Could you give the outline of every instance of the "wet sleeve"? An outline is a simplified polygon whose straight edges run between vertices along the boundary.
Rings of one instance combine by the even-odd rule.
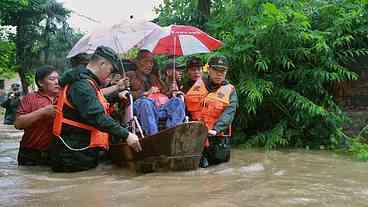
[[[235,90],[231,93],[230,98],[230,104],[224,111],[221,115],[218,120],[215,124],[214,129],[215,130],[218,132],[220,132],[226,130],[232,122],[234,118],[238,104],[238,98]]]
[[[96,93],[92,85],[86,80],[82,80],[74,83],[70,86],[69,95],[69,99],[79,113],[84,123],[91,125],[104,132],[106,132],[113,136],[118,137],[125,139],[128,137],[128,130],[122,126],[109,115],[106,115],[103,107],[98,100]]]

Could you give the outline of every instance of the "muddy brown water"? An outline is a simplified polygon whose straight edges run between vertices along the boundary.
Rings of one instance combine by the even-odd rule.
[[[18,167],[16,159],[21,133],[11,127],[0,126],[0,206],[115,206],[164,206],[193,207],[248,206],[252,207],[273,206],[342,206],[368,206],[368,163],[360,162],[326,151],[305,151],[301,150],[264,152],[260,150],[253,150],[247,151],[233,150],[231,162],[214,167],[186,172],[155,173],[140,175],[131,172],[108,164],[102,164],[96,169],[85,172],[67,174],[61,173],[53,173],[48,167]]]

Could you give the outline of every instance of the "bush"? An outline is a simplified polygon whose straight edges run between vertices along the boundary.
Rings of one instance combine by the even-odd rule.
[[[246,146],[264,146],[269,149],[279,147],[294,146],[298,147],[319,148],[323,146],[329,148],[334,148],[338,146],[342,137],[342,125],[349,121],[335,102],[330,91],[331,85],[345,80],[354,80],[358,78],[356,74],[348,69],[347,65],[362,55],[368,55],[367,42],[368,26],[367,17],[368,5],[367,1],[351,0],[303,0],[299,1],[289,0],[235,0],[227,1],[220,6],[214,0],[216,6],[211,11],[211,16],[206,27],[208,32],[224,42],[224,46],[219,52],[229,57],[232,64],[228,79],[237,87],[240,105],[235,125],[236,143]],[[165,16],[167,21],[170,15],[161,13],[160,16]]]
[[[248,114],[239,120],[236,128],[243,134],[238,142],[250,145],[265,146],[270,149],[279,146],[293,146],[319,148],[322,144],[332,148],[336,147],[342,134],[342,124],[348,121],[333,99],[329,91],[329,86],[333,83],[345,80],[357,80],[357,75],[345,67],[359,55],[367,55],[368,51],[364,44],[367,36],[367,4],[359,1],[305,1],[265,0],[261,1],[243,0],[229,3],[213,17],[209,24],[210,31],[225,42],[225,47],[221,51],[231,59],[233,69],[230,74],[230,79],[237,87],[240,99],[240,114]]]
[[[368,159],[368,144],[364,143],[361,139],[357,138],[355,139],[350,139],[349,142],[350,147],[349,148],[348,152],[350,153],[356,158],[363,161],[367,161]]]

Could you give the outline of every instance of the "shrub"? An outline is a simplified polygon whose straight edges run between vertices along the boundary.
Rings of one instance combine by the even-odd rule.
[[[342,124],[348,121],[340,109],[336,104],[329,90],[329,86],[333,83],[345,80],[357,80],[357,75],[345,67],[358,56],[368,54],[368,50],[363,44],[367,36],[367,4],[359,1],[298,1],[272,0],[265,1],[244,0],[230,2],[212,18],[209,24],[210,31],[225,42],[225,46],[221,52],[230,57],[233,69],[230,74],[230,79],[237,87],[240,99],[240,114],[248,114],[240,118],[236,127],[241,134],[237,142],[249,145],[265,146],[270,149],[279,146],[306,146],[318,148],[322,145],[326,145],[332,148],[336,147],[342,134]],[[230,15],[221,15],[225,13]]]
[[[270,148],[291,146],[315,148],[325,147],[334,148],[338,145],[343,134],[342,125],[349,121],[336,103],[330,91],[331,85],[347,80],[354,80],[358,78],[357,74],[351,72],[347,66],[359,56],[368,55],[367,42],[368,26],[368,2],[364,0],[236,0],[229,1],[216,0],[212,2],[211,14],[208,23],[200,28],[205,28],[208,32],[224,42],[224,47],[218,52],[227,56],[232,64],[228,79],[236,86],[239,98],[240,107],[235,122],[235,142],[244,146],[263,146]],[[158,23],[161,19],[163,24],[174,23],[178,21],[182,24],[195,22],[196,13],[186,9],[195,1],[166,0],[172,4],[181,8],[159,9]],[[179,21],[175,10],[180,11],[180,16]]]

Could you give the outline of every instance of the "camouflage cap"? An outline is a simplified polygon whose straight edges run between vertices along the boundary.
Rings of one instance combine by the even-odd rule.
[[[192,56],[193,57],[189,57],[186,63],[186,67],[188,68],[193,67],[202,67],[203,65],[203,64],[200,58]]]
[[[94,54],[104,58],[108,60],[113,66],[113,73],[122,72],[122,68],[121,63],[119,57],[115,51],[109,47],[103,46],[99,46],[95,51],[95,53]]]
[[[71,58],[79,59],[83,61],[87,61],[87,63],[90,58],[90,55],[86,53],[80,53],[75,56]]]
[[[77,54],[77,55],[70,58],[70,62],[72,66],[73,67],[77,67],[79,65],[87,65],[90,59],[90,55],[86,53],[81,53]]]
[[[175,67],[175,69],[179,70],[183,70],[185,69],[185,65],[181,62],[177,61],[175,61],[175,64],[173,60],[169,60],[165,65],[164,69],[165,71],[168,70],[173,69],[174,65]]]
[[[229,64],[225,56],[214,56],[210,58],[208,62],[208,65],[213,68],[217,70],[228,70],[229,68]]]

